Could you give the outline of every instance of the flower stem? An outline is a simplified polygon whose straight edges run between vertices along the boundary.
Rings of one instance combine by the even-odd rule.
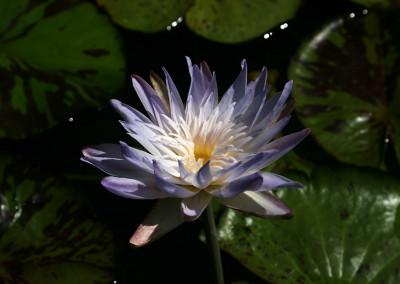
[[[222,264],[221,259],[216,229],[214,217],[213,212],[212,204],[211,202],[207,207],[202,215],[204,223],[206,239],[208,250],[209,255],[212,267],[214,274],[214,280],[216,284],[224,284]]]

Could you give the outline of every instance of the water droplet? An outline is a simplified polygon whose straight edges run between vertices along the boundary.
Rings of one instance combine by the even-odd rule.
[[[369,12],[367,11],[369,10],[365,9],[361,12],[365,15]]]
[[[181,23],[183,21],[183,17],[179,17],[177,20],[178,23]]]
[[[179,24],[177,23],[179,22],[176,21],[172,22],[171,26],[174,27],[175,27]]]
[[[172,27],[171,26],[167,26],[166,28],[169,32],[170,31]]]
[[[285,23],[281,25],[280,26],[281,31],[282,30],[287,28],[289,26],[287,25],[289,24]]]
[[[355,13],[350,13],[350,18],[354,18],[355,17]]]
[[[264,34],[264,39],[268,39],[270,36],[268,33],[266,34]]]
[[[71,116],[68,120],[69,122],[73,122],[74,120],[73,116],[72,118]]]
[[[389,141],[389,139],[387,137],[384,141],[386,142],[384,143],[388,143]]]

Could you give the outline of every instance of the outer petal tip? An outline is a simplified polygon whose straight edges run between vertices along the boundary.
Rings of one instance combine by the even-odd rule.
[[[168,198],[159,200],[142,222],[137,229],[130,239],[130,244],[135,247],[139,247],[153,241],[179,226],[184,222],[180,210],[180,204],[181,200],[174,198]]]
[[[140,224],[140,225],[130,239],[130,244],[134,247],[140,247],[146,244],[151,241],[151,236],[155,230],[157,226],[157,225],[150,226],[146,226],[142,224]]]

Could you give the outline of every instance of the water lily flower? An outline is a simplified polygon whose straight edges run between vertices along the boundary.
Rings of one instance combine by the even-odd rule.
[[[101,182],[106,189],[119,196],[134,199],[159,199],[154,207],[137,229],[130,241],[133,246],[140,246],[173,229],[185,221],[196,220],[213,199],[225,206],[264,218],[288,218],[294,212],[268,191],[283,187],[299,188],[301,184],[274,173],[259,171],[284,155],[308,135],[308,129],[272,140],[288,123],[293,105],[285,104],[292,87],[292,81],[288,82],[282,91],[266,100],[268,91],[265,87],[267,71],[265,67],[257,79],[247,84],[247,70],[246,61],[242,61],[242,69],[238,77],[218,102],[218,96],[216,76],[203,61],[199,67],[186,58],[191,78],[191,82],[185,108],[174,82],[164,67],[166,86],[162,84],[153,76],[154,89],[144,80],[136,75],[132,76],[133,86],[149,116],[117,100],[112,100],[111,104],[122,117],[121,123],[131,137],[140,143],[146,151],[130,147],[124,141],[117,144],[104,144],[84,148],[82,160],[95,166],[110,175],[104,178]]]

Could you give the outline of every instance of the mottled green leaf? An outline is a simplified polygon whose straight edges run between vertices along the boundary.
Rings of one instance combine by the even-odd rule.
[[[300,0],[235,0],[231,1],[225,0],[196,0],[187,12],[186,17],[186,22],[189,28],[199,35],[211,40],[226,43],[233,43],[242,42],[256,37],[266,32],[270,29],[292,18],[295,14],[301,2]]]
[[[292,220],[268,220],[247,216],[233,210],[227,210],[221,218],[218,230],[221,248],[231,254],[249,269],[270,283],[400,283],[400,247],[398,211],[400,202],[400,180],[390,175],[377,171],[345,167],[336,168],[318,167],[313,172],[310,180],[298,174],[286,174],[290,178],[301,181],[305,187],[301,189],[282,189],[277,191],[277,196],[297,212]]]
[[[163,30],[173,22],[183,15],[190,5],[192,4],[193,0],[134,0],[136,1],[128,0],[97,0],[98,5],[104,7],[110,15],[113,21],[119,25],[126,28],[146,32],[154,32]]]
[[[329,23],[303,44],[291,62],[289,69],[289,77],[295,81],[293,94],[297,99],[296,111],[303,124],[312,129],[311,133],[326,150],[341,161],[358,165],[378,167],[382,165],[387,142],[398,137],[399,125],[400,94],[398,85],[400,72],[399,68],[400,58],[396,47],[392,44],[389,33],[376,15],[339,18]],[[397,139],[395,147],[397,151],[397,158],[400,158],[400,139]]]
[[[32,0],[16,1],[0,0],[0,137],[22,138],[39,132],[53,126],[59,121],[89,106],[98,105],[104,102],[114,95],[124,82],[124,59],[120,50],[121,46],[119,35],[106,16],[99,13],[95,6],[85,1],[71,0],[60,1],[52,0],[36,1]]]
[[[113,242],[111,232],[95,220],[87,203],[83,197],[82,192],[67,185],[63,181],[51,176],[39,168],[28,164],[22,159],[14,158],[3,154],[0,159],[0,279],[8,280],[12,283],[111,283],[112,277],[111,270],[113,254]]]

